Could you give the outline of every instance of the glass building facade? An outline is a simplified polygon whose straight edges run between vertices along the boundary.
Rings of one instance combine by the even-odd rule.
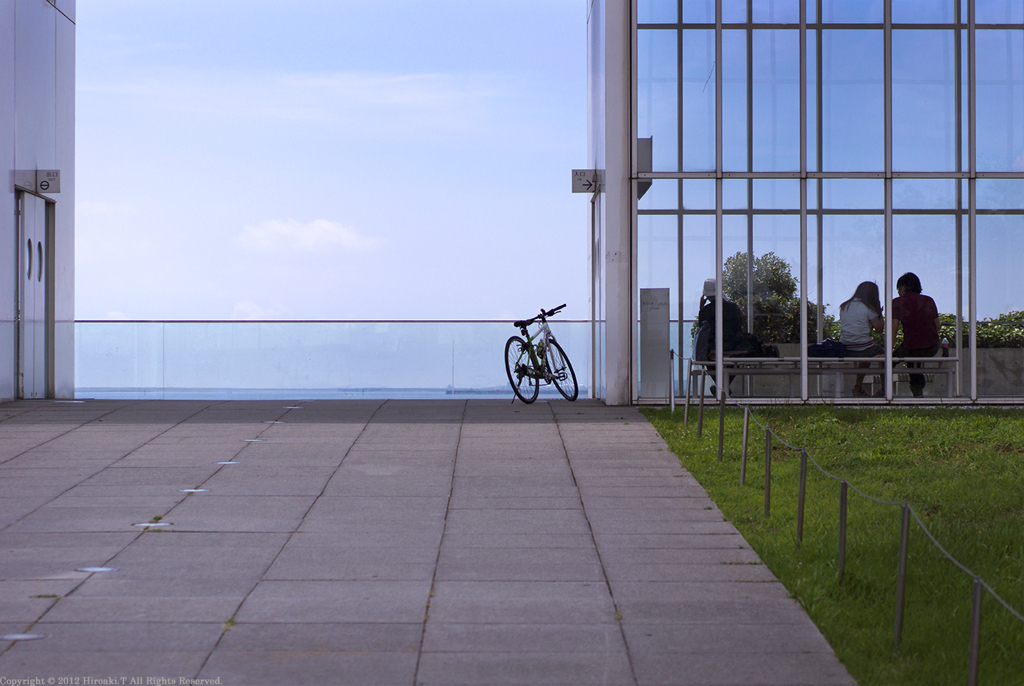
[[[887,323],[898,276],[913,271],[936,304],[957,370],[949,389],[940,374],[926,387],[925,396],[972,399],[1024,397],[1024,2],[1012,0],[595,0],[591,9],[591,107],[604,110],[591,120],[591,164],[608,170],[603,197],[595,202],[592,252],[595,301],[603,307],[628,288],[628,330],[614,343],[617,322],[596,306],[595,362],[629,339],[628,358],[617,352],[605,365],[605,377],[628,368],[629,401],[644,400],[638,385],[637,304],[641,287],[670,287],[675,349],[687,357],[705,279],[716,277],[723,294],[743,307],[746,329],[778,347],[784,356],[805,356],[798,384],[737,380],[733,394],[804,399],[845,394],[806,372],[806,345],[839,334],[839,307],[864,280],[877,283]],[[910,396],[901,367],[890,362],[896,334],[888,329],[878,340],[890,353],[881,388],[890,400]],[[609,244],[616,234],[629,242],[632,261],[628,278],[609,278]],[[629,159],[619,166],[597,152],[611,151],[625,135]],[[625,188],[628,214],[608,212]],[[606,65],[629,64],[618,77]],[[603,103],[595,95],[594,81],[601,82]],[[628,98],[619,111],[613,97]],[[627,119],[615,126],[617,110]]]

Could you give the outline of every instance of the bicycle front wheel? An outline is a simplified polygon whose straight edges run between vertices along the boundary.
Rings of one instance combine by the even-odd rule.
[[[553,382],[560,393],[564,398],[570,401],[576,400],[578,396],[578,388],[576,376],[569,360],[561,347],[556,341],[552,340],[547,349],[548,366]]]
[[[509,381],[516,396],[523,402],[527,404],[534,402],[538,396],[539,388],[539,380],[530,358],[528,343],[518,336],[513,336],[508,339],[505,348],[505,364]]]

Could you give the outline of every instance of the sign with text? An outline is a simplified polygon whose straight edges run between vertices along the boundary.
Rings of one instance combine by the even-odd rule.
[[[60,182],[61,174],[59,170],[36,170],[36,192],[41,193],[49,193],[53,194],[60,193]]]
[[[604,170],[588,169],[581,169],[577,170],[572,170],[572,193],[595,193],[599,191],[604,182]]]

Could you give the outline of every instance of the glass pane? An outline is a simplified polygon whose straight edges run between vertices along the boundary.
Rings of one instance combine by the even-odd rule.
[[[854,31],[829,30],[823,34],[822,94],[823,106],[823,171],[881,171],[884,167],[884,139],[883,32],[874,30]]]
[[[677,242],[678,226],[679,222],[677,216],[660,216],[642,215],[638,217],[637,277],[639,288],[670,288],[670,311],[674,313],[678,311],[679,282],[678,277],[679,251]]]
[[[892,41],[893,61],[892,110],[893,132],[893,168],[902,171],[945,171],[956,170],[956,113],[955,34],[951,31],[894,30]]]
[[[715,145],[716,140],[715,125],[715,79],[713,73],[715,57],[715,32],[710,30],[688,30],[683,32],[683,59],[682,63],[683,95],[682,125],[683,131],[683,171],[699,171],[714,170],[716,162]]]
[[[723,32],[723,147],[724,169],[731,171],[749,171],[747,151],[748,124],[747,113],[747,56],[746,31],[729,30]]]
[[[978,179],[976,188],[978,209],[1024,209],[1024,180],[1018,179]]]
[[[683,4],[683,19],[684,23],[715,23],[715,0],[686,0]]]
[[[800,209],[800,182],[796,179],[770,179],[768,180],[754,180],[754,209]]]
[[[723,23],[747,23],[747,0],[723,0]],[[714,20],[712,14],[712,22]]]
[[[978,292],[977,367],[979,396],[1018,396],[1024,393],[1024,290],[1024,216],[977,216],[977,284]]]
[[[977,116],[977,167],[979,171],[1024,171],[1024,109],[1024,31],[978,30],[976,34]]]
[[[657,179],[650,182],[650,186],[638,202],[638,210],[674,210],[678,208],[679,187],[680,181],[672,179]]]
[[[799,24],[799,0],[762,0],[753,4],[753,21],[757,23],[790,23]]]
[[[800,142],[799,138],[800,108],[800,65],[799,32],[791,30],[758,30],[753,33],[753,79],[754,171],[795,171],[800,169]]]
[[[653,171],[678,171],[679,160],[678,137],[678,107],[676,31],[662,30],[644,30],[638,32],[638,54],[637,119],[638,138],[652,137]]]
[[[638,23],[675,23],[677,20],[677,0],[638,0],[637,6],[638,18]]]
[[[705,279],[715,276],[715,215],[691,215],[683,217],[683,232],[684,248],[682,257],[683,273],[681,293],[683,317],[690,322],[696,321]],[[688,340],[693,336],[687,335],[683,339]]]
[[[723,182],[723,209],[747,209],[749,204],[749,182],[745,179],[725,179]]]
[[[1012,23],[1017,24],[1024,23],[1024,4],[1017,0],[976,0],[975,17],[976,24],[983,24]]]
[[[951,209],[955,207],[956,195],[956,180],[940,179],[893,179],[893,207],[897,209]]]
[[[800,222],[798,216],[754,216],[754,257],[753,312],[753,331],[766,343],[799,345],[800,340],[799,276],[800,272]],[[746,310],[746,292],[736,293],[743,298],[737,302]],[[728,255],[746,265],[745,254],[738,257],[729,251]],[[799,347],[784,354],[799,356]],[[745,274],[740,283],[746,286]]]
[[[822,0],[822,17],[824,23],[880,23],[884,21],[883,10],[883,0]]]
[[[823,179],[823,207],[827,209],[880,209],[884,207],[884,181],[873,179]]]
[[[715,190],[715,180],[687,179],[682,181],[683,187],[683,207],[686,209],[715,209],[716,205]]]
[[[898,215],[893,217],[893,278],[896,283],[904,273],[911,272],[921,280],[922,294],[932,298],[941,319],[954,323],[957,310],[957,278],[956,221],[954,215]],[[925,372],[923,390],[924,396],[941,397],[947,395],[947,377],[943,374],[930,374]],[[899,368],[893,371],[897,375],[896,396],[911,396],[912,392],[906,370]],[[948,330],[942,332],[950,342],[951,354],[956,355],[955,333]],[[907,332],[904,324],[897,340],[902,341]],[[897,298],[898,294],[894,283],[892,296]],[[908,351],[917,356],[923,356],[912,349]],[[926,323],[925,327],[930,329],[931,323]]]
[[[892,0],[892,23],[915,23],[919,24],[932,23],[950,23],[954,21],[955,0]]]

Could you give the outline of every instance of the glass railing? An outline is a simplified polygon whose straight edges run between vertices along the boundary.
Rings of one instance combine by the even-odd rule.
[[[389,398],[513,397],[504,369],[504,346],[508,337],[517,333],[509,321],[77,321],[75,327],[76,395],[81,398],[244,399],[273,398]],[[569,356],[577,375],[581,397],[589,396],[591,327],[589,321],[550,321],[551,331]],[[553,386],[541,386],[541,397],[559,397]]]

